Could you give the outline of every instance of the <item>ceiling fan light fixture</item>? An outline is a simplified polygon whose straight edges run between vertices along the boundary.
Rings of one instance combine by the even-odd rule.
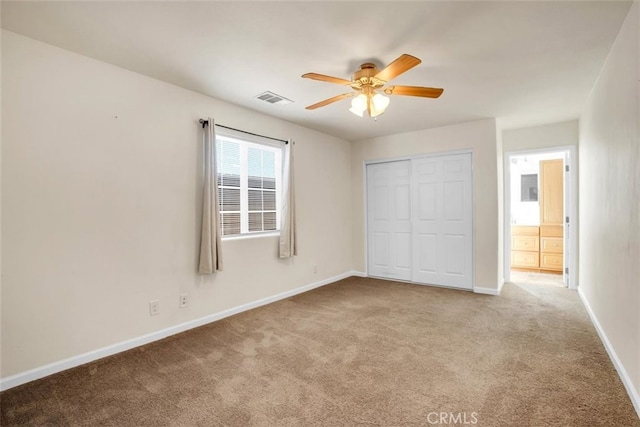
[[[397,95],[430,98],[438,98],[443,92],[442,88],[397,85],[385,87],[388,82],[421,63],[420,59],[407,54],[403,54],[382,70],[378,70],[374,64],[370,63],[361,64],[360,70],[355,72],[350,80],[314,73],[306,73],[301,77],[351,87],[357,93],[344,93],[324,100],[315,104],[306,107],[307,110],[314,110],[349,97],[355,97],[352,101],[349,111],[358,116],[363,117],[366,110],[370,117],[377,117],[385,111],[389,104],[389,99],[377,91],[383,92],[388,95]]]
[[[375,118],[383,113],[385,111],[377,110],[373,105],[372,108],[370,110],[369,115],[371,118]]]
[[[379,94],[375,94],[372,98],[371,117],[375,117],[383,113],[384,113],[390,102],[389,98],[383,95]]]
[[[390,99],[387,97],[381,94],[377,94],[373,96],[373,102],[376,108],[376,109],[384,111],[390,103]]]
[[[364,110],[358,110],[353,107],[352,107],[348,110],[351,112],[356,115],[360,117],[363,117]]]
[[[364,94],[360,94],[351,101],[351,107],[349,111],[358,116],[362,118],[364,113],[367,109],[367,98]]]

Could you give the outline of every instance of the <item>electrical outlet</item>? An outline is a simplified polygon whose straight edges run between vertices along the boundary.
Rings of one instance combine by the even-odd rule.
[[[160,308],[158,299],[154,301],[150,301],[149,303],[149,307],[150,315],[153,316],[158,315],[160,312]]]
[[[189,304],[189,295],[185,293],[184,294],[180,294],[179,299],[179,306],[180,308],[184,308],[188,306]]]
[[[318,267],[319,266],[315,265],[313,267],[313,273],[316,274],[318,273]]]

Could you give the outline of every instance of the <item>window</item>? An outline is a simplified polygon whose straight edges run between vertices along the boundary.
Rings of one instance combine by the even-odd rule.
[[[538,201],[538,174],[522,174],[521,177],[521,202]]]
[[[249,140],[243,135],[243,137],[222,135],[216,136],[216,145],[220,217],[223,236],[239,235],[279,231],[280,215],[280,200],[282,165],[281,167],[282,151],[281,147]]]

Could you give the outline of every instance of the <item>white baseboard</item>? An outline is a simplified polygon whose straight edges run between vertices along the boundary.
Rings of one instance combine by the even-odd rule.
[[[235,307],[210,315],[158,331],[95,350],[75,356],[43,366],[0,379],[0,391],[2,391],[75,367],[109,356],[147,344],[227,317],[299,294],[352,276],[360,276],[361,272],[349,271],[348,272],[268,297]]]
[[[358,271],[352,271],[351,274],[352,276],[361,277],[368,277],[367,273],[366,272]]]
[[[630,398],[639,418],[640,416],[640,394],[635,388],[623,365],[617,355],[600,324],[587,299],[583,293],[580,287],[577,288],[578,294],[601,340],[613,364],[616,369],[621,380]]]
[[[494,288],[474,287],[473,290],[474,293],[484,294],[497,296],[500,295],[501,289],[502,291],[502,287],[501,285],[498,289]]]

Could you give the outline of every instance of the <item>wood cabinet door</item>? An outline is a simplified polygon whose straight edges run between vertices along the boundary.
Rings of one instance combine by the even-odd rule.
[[[541,226],[540,227],[540,236],[543,237],[563,237],[563,226],[561,225],[543,225]]]
[[[540,221],[541,225],[563,225],[563,159],[540,161]]]

